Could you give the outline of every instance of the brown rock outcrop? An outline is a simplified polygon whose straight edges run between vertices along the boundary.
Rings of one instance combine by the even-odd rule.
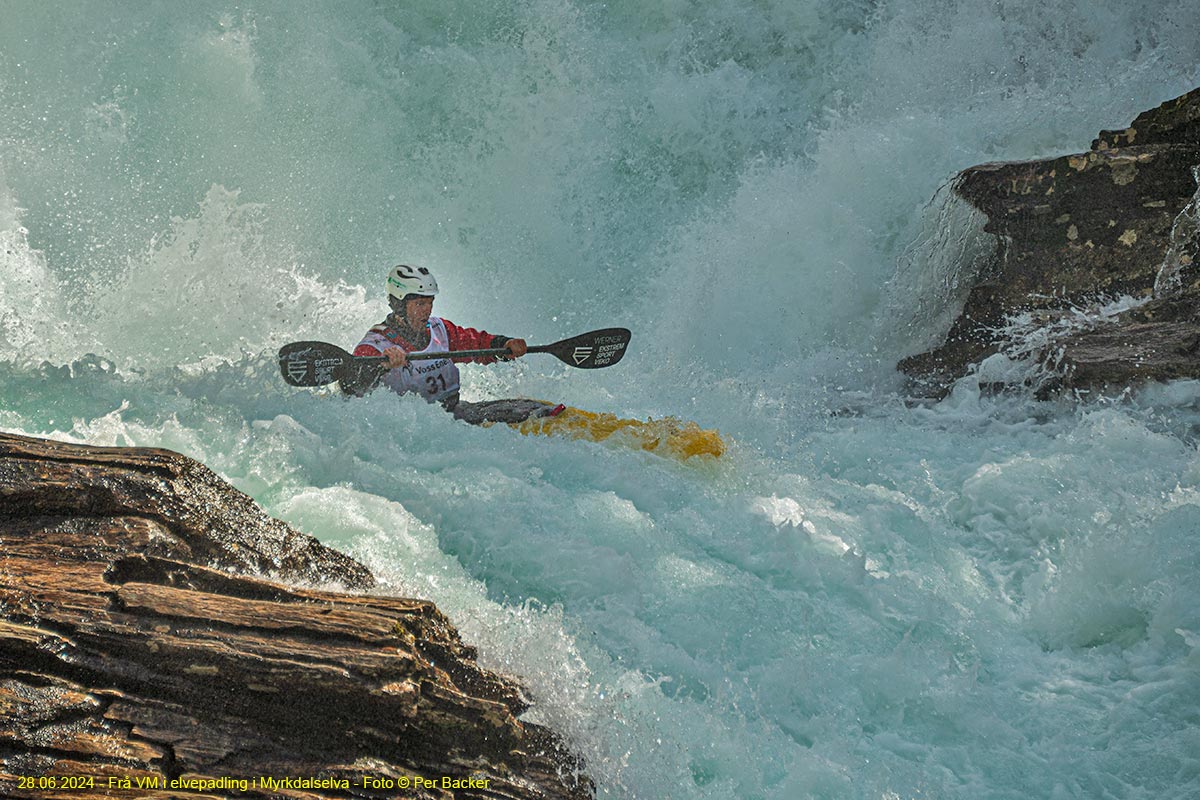
[[[367,568],[268,517],[247,498],[194,461],[168,451],[75,446],[0,433],[0,795],[30,798],[280,798],[587,798],[594,792],[554,733],[516,718],[528,706],[517,683],[481,669],[448,620],[430,602],[333,591],[330,584],[362,589],[373,583]],[[248,573],[269,574],[286,585]]]
[[[982,165],[963,171],[956,180],[954,192],[986,215],[985,231],[996,236],[999,249],[992,265],[976,278],[962,311],[940,348],[902,360],[900,369],[917,380],[918,390],[938,397],[973,364],[1006,348],[997,332],[1006,321],[1025,311],[1052,321],[1122,295],[1149,301],[1139,309],[1078,328],[1063,327],[1063,334],[1047,342],[1058,373],[1040,388],[1045,393],[1067,389],[1119,389],[1148,380],[1200,376],[1200,354],[1196,350],[1195,310],[1200,297],[1195,275],[1188,268],[1196,256],[1195,169],[1200,163],[1200,92],[1200,88],[1139,116],[1127,130],[1102,132],[1090,152],[1041,161]],[[1165,286],[1160,276],[1169,257],[1177,260],[1178,279]]]

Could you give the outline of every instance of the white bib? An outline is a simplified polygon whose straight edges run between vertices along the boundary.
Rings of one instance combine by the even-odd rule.
[[[406,367],[389,370],[382,380],[390,389],[400,394],[414,393],[419,394],[431,402],[439,401],[457,393],[460,387],[459,369],[449,357],[435,360],[418,360],[410,362]],[[441,318],[431,316],[428,321],[430,336],[429,344],[422,350],[413,352],[447,352],[450,348],[448,333]],[[362,341],[381,351],[395,344],[380,333],[372,332]]]

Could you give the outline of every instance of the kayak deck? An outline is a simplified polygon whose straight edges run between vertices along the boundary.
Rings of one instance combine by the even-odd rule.
[[[622,419],[611,413],[599,413],[568,407],[554,416],[532,417],[522,422],[508,424],[526,435],[562,436],[598,442],[610,440],[625,442],[657,454],[683,460],[698,456],[721,457],[726,448],[718,431],[702,429],[696,424],[669,417],[645,420]]]

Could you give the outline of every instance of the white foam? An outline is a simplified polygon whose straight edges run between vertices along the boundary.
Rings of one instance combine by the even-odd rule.
[[[88,30],[55,24],[61,7],[40,3],[0,25],[2,141],[0,419],[5,428],[95,443],[170,446],[202,459],[277,514],[368,561],[389,589],[434,598],[491,667],[518,674],[535,696],[531,718],[554,724],[584,756],[603,797],[1181,797],[1196,793],[1197,578],[1198,384],[1184,381],[1077,408],[980,392],[977,376],[940,404],[910,409],[891,393],[894,361],[945,328],[985,240],[968,210],[930,200],[959,169],[987,161],[1059,155],[1196,84],[1197,15],[1185,0],[1148,5],[961,1],[937,4],[716,3],[671,7],[533,0],[438,10],[395,4],[317,10],[275,26],[259,1],[226,15],[169,6],[108,10]],[[545,342],[612,324],[634,329],[632,348],[620,367],[586,373],[537,355],[509,365],[463,367],[469,397],[534,395],[628,416],[676,415],[719,428],[737,444],[721,463],[697,469],[639,451],[467,426],[423,404],[292,390],[281,383],[272,354],[286,340],[315,338],[350,346],[384,313],[381,269],[403,259],[433,266],[442,287],[436,310],[456,322]],[[1016,351],[981,365],[981,376],[1018,379],[1039,343],[1015,320]],[[1060,320],[1104,325],[1104,307]]]

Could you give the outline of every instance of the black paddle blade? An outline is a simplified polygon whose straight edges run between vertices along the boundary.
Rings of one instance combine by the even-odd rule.
[[[300,387],[310,387],[323,386],[338,380],[340,375],[353,361],[352,355],[336,345],[322,342],[308,341],[288,344],[280,349],[278,356],[282,377],[290,385]]]
[[[618,363],[624,355],[631,336],[630,330],[623,328],[608,328],[589,332],[550,345],[530,347],[528,352],[549,352],[565,363],[581,369],[594,369],[612,366]]]

